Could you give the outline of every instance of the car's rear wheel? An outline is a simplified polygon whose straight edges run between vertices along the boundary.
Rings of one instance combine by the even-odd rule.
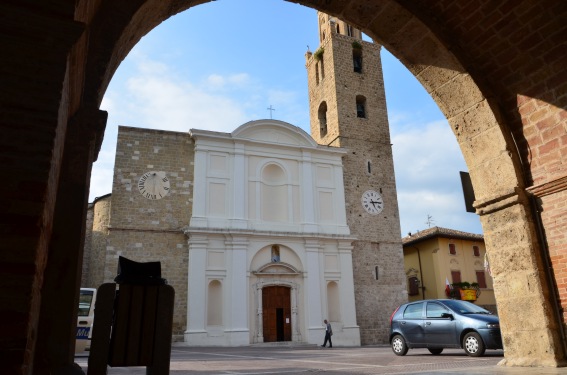
[[[485,346],[479,334],[475,332],[469,332],[464,336],[462,345],[464,350],[465,350],[466,354],[472,357],[479,357],[483,355],[485,351]]]
[[[408,347],[404,339],[401,335],[395,335],[391,341],[391,346],[394,353],[399,356],[404,356],[407,352],[409,348]]]
[[[429,352],[434,355],[438,355],[442,353],[443,352],[443,348],[428,348]]]

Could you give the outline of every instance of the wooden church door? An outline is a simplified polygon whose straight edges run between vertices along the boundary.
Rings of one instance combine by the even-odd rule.
[[[263,324],[264,342],[268,342],[291,341],[291,317],[290,288],[283,286],[274,286],[270,287],[266,287],[262,289]]]

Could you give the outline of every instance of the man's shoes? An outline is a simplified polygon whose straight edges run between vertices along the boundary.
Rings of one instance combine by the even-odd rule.
[[[320,345],[322,347],[326,347],[324,345]]]

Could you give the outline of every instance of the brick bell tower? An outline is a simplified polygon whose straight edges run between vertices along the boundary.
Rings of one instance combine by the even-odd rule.
[[[319,144],[346,148],[348,152],[343,160],[347,222],[352,233],[357,239],[353,244],[352,254],[357,322],[360,327],[361,344],[388,343],[389,318],[396,307],[407,300],[406,282],[395,179],[380,54],[381,45],[363,41],[361,31],[329,15],[318,12],[320,47],[313,53],[308,51],[306,55],[309,94],[311,135]]]

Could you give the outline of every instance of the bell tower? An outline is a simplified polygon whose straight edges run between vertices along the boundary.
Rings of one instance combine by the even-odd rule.
[[[307,51],[306,66],[308,78],[311,135],[318,144],[345,148],[349,150],[343,159],[347,222],[354,238],[352,253],[356,309],[362,344],[388,343],[389,318],[396,307],[407,300],[406,281],[404,269],[400,224],[391,144],[380,55],[380,45],[362,40],[361,31],[334,17],[318,12],[320,47],[314,52]]]

